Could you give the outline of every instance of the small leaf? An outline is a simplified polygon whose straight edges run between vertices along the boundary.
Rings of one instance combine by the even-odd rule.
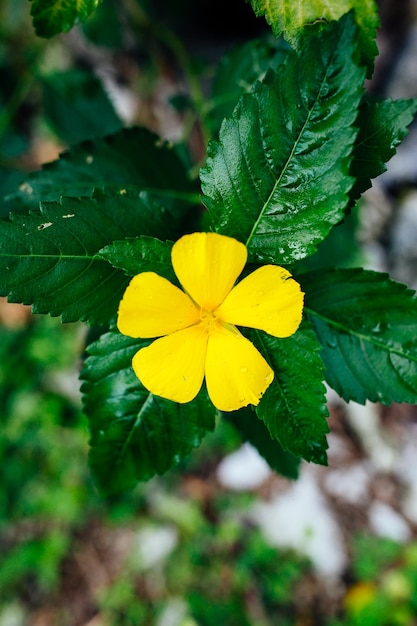
[[[383,173],[387,169],[385,164],[395,154],[395,150],[407,133],[408,127],[412,122],[417,110],[417,99],[392,101],[388,100],[377,102],[364,98],[359,110],[357,124],[360,129],[356,139],[350,173],[356,180],[350,192],[352,200],[357,200],[363,192],[371,186],[371,180]]]
[[[303,275],[301,283],[306,293],[306,312],[311,320],[322,346],[322,357],[326,367],[326,380],[346,401],[352,400],[363,404],[367,400],[388,404],[392,402],[417,403],[417,337],[416,333],[417,301],[415,294],[405,286],[392,280],[386,274],[360,269],[328,270]]]
[[[161,474],[188,456],[193,448],[199,445],[208,430],[213,430],[216,410],[208,400],[204,389],[192,403],[179,404],[154,396],[145,390],[133,372],[131,361],[134,354],[150,341],[137,341],[113,331],[105,334],[88,348],[89,355],[81,372],[84,409],[90,423],[91,439],[90,463],[97,485],[103,493],[112,494],[132,488],[139,481],[146,480],[156,474]]]
[[[327,465],[326,451],[327,447],[326,435],[328,431],[325,389],[323,382],[324,376],[324,367],[319,355],[320,346],[312,330],[304,324],[295,334],[285,339],[278,339],[258,331],[254,335],[254,341],[274,370],[275,378],[256,409],[259,418],[263,420],[271,436],[279,442],[283,449],[306,460]]]
[[[44,165],[41,170],[25,176],[16,192],[6,198],[9,210],[21,211],[39,207],[39,202],[59,200],[61,196],[79,197],[92,195],[94,189],[99,188],[113,189],[121,192],[130,188],[149,193],[160,199],[167,208],[178,207],[179,211],[184,212],[184,203],[199,203],[199,197],[194,191],[194,184],[190,181],[188,174],[174,149],[161,141],[158,136],[144,128],[131,128],[122,130],[102,139],[84,142],[63,153],[58,160]]]
[[[353,179],[348,176],[350,155],[357,131],[353,126],[362,94],[363,70],[357,67],[352,57],[355,47],[355,29],[349,18],[335,25],[319,38],[312,38],[298,54],[291,52],[277,74],[269,73],[263,83],[258,83],[253,93],[243,95],[231,118],[224,121],[220,134],[220,141],[209,144],[208,159],[201,172],[203,200],[209,211],[215,231],[238,238],[247,245],[251,260],[288,264],[312,254],[334,225],[343,217]]]
[[[41,78],[43,93],[43,105],[46,119],[60,138],[69,145],[78,143],[85,140],[110,134],[120,129],[122,124],[100,82],[94,75],[88,72],[79,70],[71,70],[69,71],[46,75]]]
[[[96,255],[105,245],[129,235],[158,232],[161,236],[172,236],[176,228],[174,218],[145,193],[129,192],[121,194],[96,191],[92,198],[62,198],[60,202],[44,203],[40,210],[25,214],[12,214],[10,220],[0,220],[0,294],[9,297],[9,301],[33,304],[34,313],[48,313],[61,316],[64,322],[80,320],[93,324],[107,324],[116,313],[118,305],[128,281],[124,274]]]
[[[68,31],[73,27],[75,23],[85,21],[102,0],[32,0],[31,14],[33,18],[33,24],[38,36],[45,37],[51,37],[59,33]]]
[[[355,17],[360,28],[359,35],[360,47],[363,51],[364,57],[371,70],[374,59],[378,51],[375,41],[376,31],[379,25],[377,6],[374,0],[250,0],[253,10],[257,16],[265,16],[266,20],[276,37],[283,36],[293,47],[299,47],[307,27],[338,20],[344,15],[353,10],[355,11]]]
[[[272,439],[265,425],[251,408],[246,407],[238,411],[222,414],[227,421],[232,423],[242,436],[243,440],[248,442],[256,448],[261,456],[265,459],[273,470],[286,477],[294,479],[298,478],[299,471],[300,459],[283,449],[276,439]]]
[[[135,239],[127,239],[120,241],[116,241],[100,250],[99,256],[111,263],[115,267],[124,271],[128,276],[134,276],[142,272],[148,271],[152,271],[166,278],[172,282],[176,283],[177,279],[172,266],[171,257],[172,242],[166,242],[147,236],[142,236]]]

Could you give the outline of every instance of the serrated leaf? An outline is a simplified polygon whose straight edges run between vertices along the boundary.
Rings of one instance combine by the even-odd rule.
[[[393,402],[417,403],[417,337],[416,332],[417,310],[417,299],[414,293],[405,286],[394,281],[386,274],[360,269],[323,270],[306,274],[301,281],[306,294],[306,312],[313,324],[322,347],[322,357],[326,367],[326,380],[346,401],[352,400],[363,404],[367,400],[389,404]]]
[[[172,282],[176,283],[177,279],[172,266],[171,257],[172,242],[165,242],[158,239],[147,236],[143,236],[133,239],[127,239],[120,241],[116,241],[100,250],[99,255],[117,268],[123,270],[128,276],[134,276],[139,273],[147,271],[152,271],[166,278]]]
[[[289,50],[288,45],[281,39],[277,41],[273,40],[259,39],[235,47],[221,58],[214,78],[210,100],[208,104],[209,108],[207,120],[213,134],[217,135],[224,118],[231,116],[239,98],[244,93],[249,93],[257,80],[263,79],[269,69],[276,70],[284,61]]]
[[[135,352],[150,342],[135,340],[115,332],[105,334],[88,348],[89,355],[81,372],[84,409],[89,420],[91,435],[90,464],[98,487],[105,493],[117,493],[131,488],[139,481],[146,480],[156,474],[161,474],[189,455],[192,449],[200,444],[207,431],[214,428],[215,410],[203,389],[193,402],[182,405],[154,396],[145,390],[133,372],[131,361]]]
[[[49,74],[40,78],[43,90],[43,105],[45,117],[56,133],[66,144],[71,145],[93,138],[108,135],[117,131],[122,127],[122,123],[102,86],[101,82],[91,73],[79,70],[71,70],[64,72]]]
[[[353,201],[357,200],[364,191],[370,188],[372,180],[387,170],[385,165],[396,152],[396,148],[405,136],[417,110],[417,99],[407,100],[386,100],[378,102],[365,98],[360,106],[357,124],[359,131],[356,139],[350,173],[355,177],[355,182],[351,190],[350,195]]]
[[[164,142],[155,134],[144,128],[136,127],[119,131],[103,139],[83,142],[60,155],[59,159],[43,166],[41,170],[25,176],[16,192],[6,198],[9,210],[20,211],[38,207],[40,201],[56,201],[62,196],[78,197],[91,196],[95,188],[112,188],[116,191],[132,188],[149,193],[162,200],[167,207],[174,207],[175,198],[181,212],[185,203],[199,203],[199,198],[194,192],[194,184],[190,181],[188,174],[174,149]]]
[[[152,234],[156,231],[161,236],[172,236],[176,228],[174,218],[145,193],[140,194],[129,191],[124,194],[96,191],[92,198],[62,198],[60,202],[43,203],[40,210],[25,214],[11,214],[11,220],[0,220],[0,293],[11,301],[32,304],[34,313],[48,313],[61,316],[63,322],[82,320],[92,324],[107,324],[116,313],[118,304],[128,281],[124,274],[96,255],[101,248],[114,240],[134,234]]]
[[[51,37],[59,33],[68,31],[78,22],[84,22],[99,4],[102,0],[32,0],[31,14],[33,18],[33,24],[38,36],[45,37]]]
[[[230,413],[226,413],[222,416],[237,429],[244,441],[248,442],[256,448],[261,456],[265,459],[271,468],[280,474],[288,478],[294,479],[298,478],[299,471],[300,459],[292,454],[283,449],[276,439],[272,439],[265,425],[251,408],[246,407],[242,409]]]
[[[306,27],[339,20],[342,16],[353,10],[355,11],[355,17],[360,28],[359,40],[367,62],[371,66],[378,51],[375,42],[376,30],[379,25],[377,6],[374,0],[250,0],[253,10],[257,16],[265,16],[266,20],[276,37],[283,35],[285,39],[295,47],[299,46],[303,38]]]
[[[278,73],[269,73],[264,82],[257,85],[253,93],[242,97],[231,118],[224,121],[220,133],[220,141],[209,144],[208,159],[201,172],[203,200],[209,211],[215,230],[238,239],[247,244],[250,260],[288,264],[314,253],[317,245],[343,216],[353,180],[348,175],[350,155],[357,130],[353,127],[362,93],[363,71],[353,61],[355,29],[349,18],[335,25],[319,38],[312,38],[301,52],[290,54]]]
[[[320,345],[312,330],[305,323],[293,336],[283,339],[278,339],[258,331],[253,335],[255,342],[276,373],[273,381],[256,409],[258,417],[263,420],[271,436],[279,442],[283,449],[306,460],[327,465],[326,451],[327,447],[326,434],[329,431],[327,421],[328,414],[324,383],[324,366],[319,355]]]

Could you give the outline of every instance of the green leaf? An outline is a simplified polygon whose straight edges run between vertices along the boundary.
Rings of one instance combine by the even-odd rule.
[[[277,440],[283,449],[306,460],[327,465],[326,451],[327,447],[326,434],[328,432],[326,399],[324,383],[324,367],[319,354],[320,346],[313,331],[305,323],[293,336],[283,339],[278,339],[258,331],[253,334],[254,341],[275,372],[274,381],[267,390],[256,410],[258,417],[263,420],[272,438]]]
[[[70,71],[51,74],[42,77],[41,81],[43,90],[43,107],[46,118],[60,138],[64,140],[68,145],[75,144],[85,140],[103,136],[115,132],[121,128],[122,122],[116,113],[100,81],[91,73],[79,70],[70,70]]]
[[[172,282],[177,283],[177,279],[171,261],[171,256],[172,242],[166,242],[147,236],[143,236],[133,239],[127,239],[120,241],[116,241],[100,250],[100,256],[117,268],[123,270],[127,275],[132,276],[142,272],[152,271],[166,278]]]
[[[223,417],[235,427],[241,435],[244,441],[251,443],[268,463],[272,469],[286,477],[294,479],[298,478],[299,471],[300,459],[283,449],[276,439],[272,439],[265,425],[257,416],[253,409],[247,407],[230,413],[224,413]]]
[[[378,51],[375,41],[376,30],[379,25],[377,6],[374,0],[250,0],[253,10],[257,16],[265,16],[266,20],[276,37],[282,36],[294,47],[298,47],[304,36],[305,27],[338,20],[344,15],[352,10],[355,10],[355,17],[360,28],[359,41],[366,60],[371,65]]]
[[[235,47],[222,58],[216,71],[209,103],[209,111],[207,117],[207,122],[211,129],[212,133],[217,135],[224,118],[231,116],[238,100],[242,94],[251,92],[256,81],[264,78],[269,68],[276,70],[284,61],[290,49],[282,39],[276,40],[257,39]]]
[[[38,36],[45,37],[51,37],[59,33],[68,31],[78,22],[84,22],[99,4],[102,0],[32,0],[31,14],[33,18],[33,24]]]
[[[326,367],[326,380],[343,399],[364,403],[367,399],[388,404],[392,402],[417,402],[417,337],[416,333],[417,301],[415,294],[405,286],[390,279],[388,275],[363,269],[330,269],[303,275],[301,282],[306,294],[306,313],[311,320],[322,346],[322,357]]]
[[[215,230],[238,239],[247,244],[250,260],[289,264],[314,252],[318,243],[324,239],[332,227],[343,217],[353,179],[348,176],[350,155],[357,131],[353,126],[363,90],[363,70],[357,67],[352,57],[355,46],[355,29],[349,18],[342,23],[334,25],[319,38],[313,37],[299,53],[290,53],[277,74],[270,72],[263,83],[258,83],[253,93],[244,95],[240,100],[231,119],[225,120],[220,131],[220,141],[209,144],[208,159],[201,172],[204,201],[209,211]]]
[[[194,186],[174,149],[164,142],[155,134],[144,128],[130,128],[119,131],[103,139],[84,142],[63,153],[58,160],[47,164],[40,170],[24,177],[17,191],[6,198],[9,210],[16,210],[20,211],[38,207],[40,201],[58,200],[62,196],[78,197],[83,196],[91,196],[95,188],[112,188],[116,191],[121,191],[132,187],[140,191],[146,191],[161,199],[166,207],[177,206],[182,212],[184,203],[199,203],[198,195],[194,190]],[[175,205],[171,199],[177,200]]]
[[[396,148],[405,136],[417,110],[417,99],[392,101],[388,100],[377,102],[364,98],[359,110],[357,124],[359,131],[356,139],[350,173],[356,180],[351,190],[350,195],[353,201],[357,200],[363,192],[371,187],[371,180],[383,173],[387,169],[385,163],[396,153]]]
[[[189,455],[193,447],[198,446],[208,430],[213,430],[216,411],[208,399],[204,389],[192,403],[179,404],[154,396],[145,390],[133,372],[131,361],[134,354],[150,341],[138,341],[114,332],[105,334],[88,348],[89,355],[81,372],[84,409],[89,419],[91,435],[90,464],[97,484],[104,493],[121,492],[131,488],[139,481],[148,479],[154,475],[163,473]]]
[[[62,198],[59,202],[43,203],[40,210],[25,214],[11,214],[11,220],[0,220],[0,294],[9,297],[9,301],[33,304],[34,313],[48,313],[61,316],[64,322],[82,320],[92,324],[108,324],[115,314],[120,300],[128,281],[124,274],[96,255],[100,249],[114,240],[133,235],[152,234],[157,231],[160,236],[172,236],[175,231],[175,221],[170,214],[144,193],[131,192],[121,193],[96,191],[92,198]]]

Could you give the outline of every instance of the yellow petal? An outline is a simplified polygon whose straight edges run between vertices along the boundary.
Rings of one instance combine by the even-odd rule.
[[[247,260],[247,251],[245,246],[235,239],[214,233],[198,233],[183,236],[172,247],[172,261],[175,272],[184,289],[199,306],[206,310],[211,311],[222,302],[231,289],[242,270]]]
[[[154,394],[173,401],[184,403],[191,401],[198,393],[203,383],[208,333],[203,324],[198,325],[182,330],[156,340],[149,346],[138,351],[134,357],[132,363],[134,371],[144,387]]]
[[[164,278],[152,272],[144,272],[134,277],[129,284],[119,306],[117,325],[121,333],[136,338],[150,338],[165,335],[187,327],[199,321],[200,317],[199,310],[185,293]]]
[[[224,321],[233,324],[262,330],[276,337],[286,337],[291,335],[297,330],[302,318],[304,296],[299,285],[287,270],[281,267],[272,265],[267,265],[259,268],[250,274],[235,286],[215,313]]]
[[[205,370],[207,389],[212,402],[219,410],[226,411],[236,410],[249,404],[257,405],[261,397],[274,378],[274,373],[266,361],[250,341],[245,338],[235,329],[235,333],[219,324],[213,324],[210,331],[208,344]]]

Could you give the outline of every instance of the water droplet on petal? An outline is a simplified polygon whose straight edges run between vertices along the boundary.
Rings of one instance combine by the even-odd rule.
[[[243,367],[240,368],[240,370],[242,373],[246,373],[248,370],[248,368],[243,366]]]

